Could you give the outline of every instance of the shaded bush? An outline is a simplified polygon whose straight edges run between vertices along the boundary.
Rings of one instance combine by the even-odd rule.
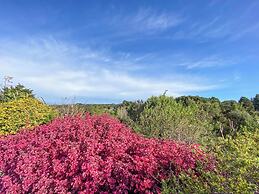
[[[132,102],[128,101],[123,101],[123,103],[116,107],[116,110],[114,115],[122,122],[134,129],[136,131],[140,131],[139,128],[139,123],[140,115],[142,112],[144,108],[144,102],[139,100],[137,101]]]
[[[86,115],[84,119],[82,116],[72,117],[66,117],[62,119],[57,119],[47,125],[40,126],[31,131],[25,130],[11,136],[0,137],[0,171],[2,171],[2,175],[0,179],[0,192],[5,193],[113,193],[159,193],[161,188],[161,180],[165,179],[171,176],[176,176],[180,173],[190,170],[195,171],[198,163],[204,165],[208,170],[214,168],[213,161],[208,165],[206,154],[196,145],[188,145],[171,141],[163,141],[156,139],[147,139],[134,133],[124,125],[117,121],[107,116],[92,116]]]
[[[241,97],[239,101],[239,105],[240,103],[241,105],[244,109],[250,113],[254,111],[255,109],[253,103],[254,102],[245,97]]]
[[[2,103],[0,103],[0,135],[3,134],[13,134],[17,132],[20,128],[31,128],[38,125],[47,123],[53,119],[56,114],[56,112],[51,108],[40,101],[34,98],[19,98],[19,99],[8,102]]]
[[[256,111],[259,111],[259,94],[255,94],[257,95],[253,98],[253,104]]]

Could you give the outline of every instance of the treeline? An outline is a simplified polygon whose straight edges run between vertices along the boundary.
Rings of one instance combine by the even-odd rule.
[[[163,95],[155,97],[156,96],[151,97],[145,101],[140,100],[132,102],[133,101],[124,101],[120,104],[82,104],[54,105],[55,108],[58,109],[61,115],[68,115],[89,112],[92,114],[101,114],[106,113],[118,118],[123,122],[130,126],[137,132],[139,132],[149,137],[156,137],[177,139],[182,141],[195,142],[199,141],[203,137],[209,134],[225,137],[227,135],[234,135],[238,132],[249,130],[254,130],[258,125],[259,111],[259,93],[251,100],[245,97],[241,97],[239,101],[232,100],[222,101],[214,97],[207,98],[196,96],[183,96],[175,98]]]

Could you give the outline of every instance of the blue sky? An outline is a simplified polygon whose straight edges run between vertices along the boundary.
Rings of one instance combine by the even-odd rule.
[[[30,88],[39,96],[44,98],[48,103],[64,103],[66,99],[89,103],[116,103],[125,100],[145,99],[152,95],[158,95],[168,90],[167,94],[172,96],[187,95],[215,96],[222,100],[229,99],[237,99],[241,96],[253,97],[259,90],[259,1],[218,0],[204,1],[160,1],[146,0],[141,1],[69,0],[0,0],[0,79],[7,75],[14,77],[14,83],[21,83]]]

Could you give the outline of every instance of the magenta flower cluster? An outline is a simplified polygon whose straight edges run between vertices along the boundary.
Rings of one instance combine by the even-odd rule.
[[[202,152],[198,145],[187,145],[182,143],[170,141],[164,141],[157,139],[148,139],[136,134],[130,129],[115,119],[108,116],[94,116],[86,115],[82,116],[60,118],[55,120],[49,124],[37,127],[33,130],[25,130],[21,131],[15,135],[4,136],[0,137],[0,193],[82,193],[160,193],[161,184],[161,180],[177,174],[182,171],[195,170],[197,163],[206,163],[206,154]]]

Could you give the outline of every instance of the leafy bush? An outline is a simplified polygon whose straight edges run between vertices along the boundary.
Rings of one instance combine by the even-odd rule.
[[[235,110],[237,111],[230,111],[227,116],[233,123],[233,127],[240,132],[241,132],[243,128],[253,129],[258,126],[256,119],[251,115],[247,112],[245,111]]]
[[[80,114],[84,114],[86,111],[85,107],[81,106],[78,104],[65,104],[61,105],[52,105],[52,107],[56,109],[58,111],[59,117],[72,116],[74,116]]]
[[[151,137],[157,137],[173,139],[188,142],[197,142],[201,141],[203,137],[209,133],[210,126],[206,119],[206,114],[202,114],[197,106],[193,105],[185,106],[172,98],[162,95],[163,96],[149,98],[145,103],[143,112],[141,112],[139,122],[140,127],[140,132],[145,135]]]
[[[114,110],[116,106],[117,105],[111,104],[88,104],[74,103],[70,103],[68,104],[56,105],[52,105],[58,112],[60,117],[69,116],[74,116],[79,114],[83,114],[87,112],[88,112],[91,114],[95,114],[100,115],[105,113],[109,114],[114,115]]]
[[[47,123],[53,119],[56,114],[56,112],[51,108],[40,101],[34,98],[22,98],[8,102],[2,103],[0,103],[0,135],[3,134],[13,134],[17,132],[20,128],[30,128],[34,126]]]
[[[215,141],[213,147],[213,151],[216,155],[218,159],[219,163],[219,169],[225,179],[222,183],[224,188],[231,193],[252,193],[258,191],[259,183],[259,136],[259,131],[258,129],[253,132],[245,131],[247,132],[239,133],[234,137],[228,135],[227,138],[220,138]]]
[[[259,111],[259,94],[255,94],[257,95],[253,98],[253,104],[256,111]]]
[[[83,116],[59,118],[49,124],[40,126],[31,131],[25,130],[11,136],[0,137],[0,170],[3,174],[0,178],[0,192],[3,193],[110,193],[160,193],[161,185],[161,180],[173,175],[176,176],[180,173],[190,170],[195,171],[198,163],[204,165],[209,170],[214,168],[213,162],[209,165],[207,155],[196,145],[189,145],[177,142],[169,141],[163,141],[156,139],[147,139],[134,133],[124,125],[117,121],[107,116],[93,116],[87,115]]]
[[[245,129],[250,131],[254,131],[259,125],[255,115],[257,114],[251,110],[247,111],[244,107],[242,103],[237,103],[236,101],[230,100],[229,101],[225,101],[221,103],[221,112],[219,116],[214,118],[217,122],[217,125],[215,125],[215,131],[222,136],[230,135],[234,135],[238,132],[242,132],[244,128]]]
[[[254,110],[252,102],[247,98],[241,97],[238,104],[235,100],[231,100],[220,102],[217,98],[211,97],[213,98],[205,98],[197,96],[182,96],[177,98],[176,97],[176,101],[183,104],[185,107],[194,106],[198,107],[199,110],[203,110],[198,113],[199,114],[206,115],[206,122],[210,123],[214,130],[213,130],[217,136],[235,135],[237,132],[241,132],[245,128],[251,131],[258,127],[258,122],[256,118],[256,114],[257,114]]]
[[[170,179],[163,181],[163,193],[195,193],[199,194],[210,193],[237,193],[241,194],[246,193],[257,193],[259,190],[259,142],[259,130],[255,130],[254,132],[246,132],[239,134],[234,138],[231,136],[227,136],[227,138],[218,138],[209,145],[210,148],[214,153],[217,160],[217,166],[214,172],[203,171],[202,167],[197,169],[200,175],[197,178],[196,173],[190,172],[192,173],[181,172],[179,176],[170,178]]]
[[[249,113],[254,111],[255,109],[253,103],[253,101],[248,99],[248,98],[245,97],[241,97],[239,101],[239,105],[240,103],[241,105],[244,109],[247,109],[245,110],[249,112]]]
[[[179,176],[174,176],[169,179],[165,180],[163,180],[162,187],[162,193],[165,194],[171,194],[175,193],[180,194],[190,194],[188,193],[197,194],[203,194],[220,193],[224,194],[225,193],[229,193],[228,191],[224,189],[223,185],[221,183],[224,179],[220,176],[218,176],[216,172],[206,171],[204,171],[201,167],[198,171],[199,176],[197,176],[197,172],[189,171],[188,173],[184,172],[180,172]]]
[[[132,121],[137,122],[140,116],[140,115],[144,108],[144,102],[140,100],[133,102],[123,101],[122,105],[119,107],[125,107],[126,111],[127,109],[127,114]]]
[[[23,85],[19,84],[15,86],[5,87],[3,87],[0,93],[0,102],[8,102],[14,100],[16,100],[22,98],[28,98],[28,97],[32,98],[34,97],[34,93],[33,95],[32,90],[25,88]]]
[[[123,101],[123,103],[116,107],[116,110],[114,115],[122,122],[134,129],[136,131],[140,131],[138,122],[141,114],[144,108],[144,104],[143,101],[137,100],[139,101],[131,102],[127,101]]]

